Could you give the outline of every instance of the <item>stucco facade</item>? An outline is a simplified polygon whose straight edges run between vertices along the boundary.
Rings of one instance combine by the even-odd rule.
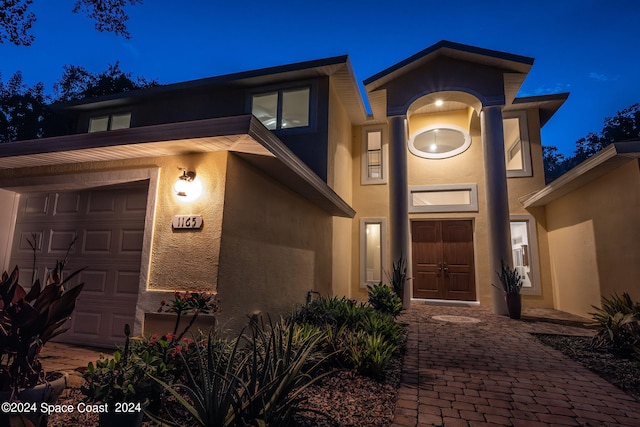
[[[635,300],[640,299],[640,289],[637,284],[640,277],[640,252],[637,248],[637,240],[640,235],[640,229],[636,219],[640,211],[640,170],[638,160],[638,143],[631,142],[612,145],[550,185],[545,193],[541,193],[538,199],[534,194],[526,203],[543,206],[546,220],[543,224],[548,237],[550,268],[555,305],[558,309],[586,317],[593,311],[592,306],[600,307],[601,298],[626,292]]]
[[[170,316],[156,314],[160,299],[171,297],[173,291],[205,290],[219,295],[222,311],[215,319],[231,328],[239,328],[254,313],[284,314],[314,295],[336,295],[365,300],[368,284],[388,281],[386,275],[402,254],[412,278],[405,291],[405,305],[422,300],[487,305],[502,313],[503,297],[493,285],[501,259],[511,264],[525,276],[524,305],[556,308],[583,315],[604,296],[640,274],[638,252],[633,246],[640,230],[627,219],[638,215],[638,162],[630,161],[637,146],[619,146],[611,158],[591,168],[567,184],[545,186],[540,130],[567,98],[568,93],[520,98],[516,95],[534,62],[531,58],[443,41],[365,80],[368,112],[347,56],[342,56],[157,87],[59,106],[60,120],[70,129],[67,135],[0,145],[0,202],[7,207],[0,215],[0,258],[7,270],[13,261],[26,259],[24,237],[35,230],[42,237],[41,256],[56,256],[52,243],[76,236],[80,240],[74,253],[83,263],[107,265],[86,278],[122,276],[121,268],[109,264],[110,253],[126,256],[121,235],[138,236],[130,246],[136,254],[137,291],[125,290],[117,280],[94,287],[89,296],[117,306],[118,297],[134,302],[131,311],[95,320],[107,325],[93,335],[79,327],[74,339],[105,346],[121,340],[121,324],[133,322],[135,333],[158,332],[172,323]],[[100,222],[102,205],[90,204],[102,188],[120,205],[129,203],[118,199],[117,185],[136,182],[143,193],[141,228],[134,230],[124,222],[107,231]],[[54,219],[59,198],[73,193],[89,203],[63,223]],[[202,192],[193,200],[175,186],[188,171],[194,174]],[[28,202],[30,196],[45,191],[48,203],[41,213]],[[203,220],[197,228],[178,228],[183,215]],[[102,236],[106,246],[99,258],[90,236]],[[213,318],[202,318],[202,327],[212,324]]]

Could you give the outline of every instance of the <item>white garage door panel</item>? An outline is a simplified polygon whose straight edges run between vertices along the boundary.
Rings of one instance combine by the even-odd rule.
[[[33,253],[27,239],[36,240],[37,254],[36,276],[43,280],[47,269],[55,265],[56,260],[63,259],[72,241],[77,240],[69,254],[66,273],[85,267],[84,271],[70,281],[70,287],[84,281],[85,286],[78,299],[74,316],[70,322],[70,331],[60,337],[61,341],[102,346],[111,346],[124,340],[123,328],[125,323],[133,324],[138,291],[146,205],[147,183],[79,191],[30,194],[21,194],[12,253],[11,265],[20,265],[22,285],[30,285]]]

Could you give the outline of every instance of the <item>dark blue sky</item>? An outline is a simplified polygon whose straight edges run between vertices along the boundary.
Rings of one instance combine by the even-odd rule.
[[[82,65],[93,72],[104,71],[109,64],[120,61],[122,69],[164,83],[170,83],[344,54],[350,55],[356,77],[360,81],[443,39],[536,58],[535,63],[519,94],[525,96],[570,91],[570,98],[543,130],[543,144],[556,146],[569,155],[577,139],[602,128],[603,119],[640,100],[640,51],[637,28],[640,18],[640,2],[624,0],[577,0],[393,1],[327,0],[316,3],[300,1],[269,2],[250,0],[227,2],[212,0],[145,0],[145,4],[128,8],[132,38],[128,40],[109,34],[96,32],[91,21],[82,15],[72,14],[73,0],[34,0],[33,9],[38,19],[34,26],[35,43],[29,47],[18,47],[7,44],[0,45],[0,71],[5,82],[16,70],[21,70],[28,85],[43,81],[49,93],[66,64]]]

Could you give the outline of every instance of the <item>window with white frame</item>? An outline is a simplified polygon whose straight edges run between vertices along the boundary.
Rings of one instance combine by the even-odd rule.
[[[362,165],[361,184],[382,184],[386,183],[386,156],[383,130],[380,127],[375,129],[365,129],[363,135]]]
[[[101,116],[91,117],[89,121],[89,126],[88,133],[97,132],[110,130],[125,129],[130,127],[131,117],[130,111],[125,113],[121,113]]]
[[[378,284],[383,281],[383,270],[386,260],[386,218],[362,218],[360,221],[360,236],[361,278],[360,282],[362,287],[369,285]]]
[[[424,186],[411,186],[409,189],[409,212],[413,213],[424,212],[478,212],[477,184],[454,184],[452,185]]]
[[[505,154],[505,158],[507,173],[508,177],[532,176],[530,149],[527,121],[525,111],[519,112],[504,113],[503,123]]]
[[[531,229],[532,223],[535,227],[535,222],[532,217],[525,215],[511,216],[510,226],[513,264],[515,269],[523,279],[522,293],[540,295],[540,285],[538,269],[537,250],[537,243],[535,230]]]
[[[298,88],[284,89],[252,95],[251,112],[255,116],[264,124],[267,129],[274,130],[303,127],[310,126],[310,87],[300,87]]]

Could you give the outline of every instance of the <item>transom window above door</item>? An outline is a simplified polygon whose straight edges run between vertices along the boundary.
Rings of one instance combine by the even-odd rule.
[[[462,153],[471,145],[471,138],[468,132],[464,129],[460,127],[451,125],[438,125],[420,129],[409,141],[409,149],[413,154],[423,158],[438,159],[448,158]]]
[[[251,113],[255,116],[270,130],[286,129],[291,128],[306,127],[310,125],[310,87],[300,87],[302,88],[283,89],[275,91],[255,94],[252,97]]]

